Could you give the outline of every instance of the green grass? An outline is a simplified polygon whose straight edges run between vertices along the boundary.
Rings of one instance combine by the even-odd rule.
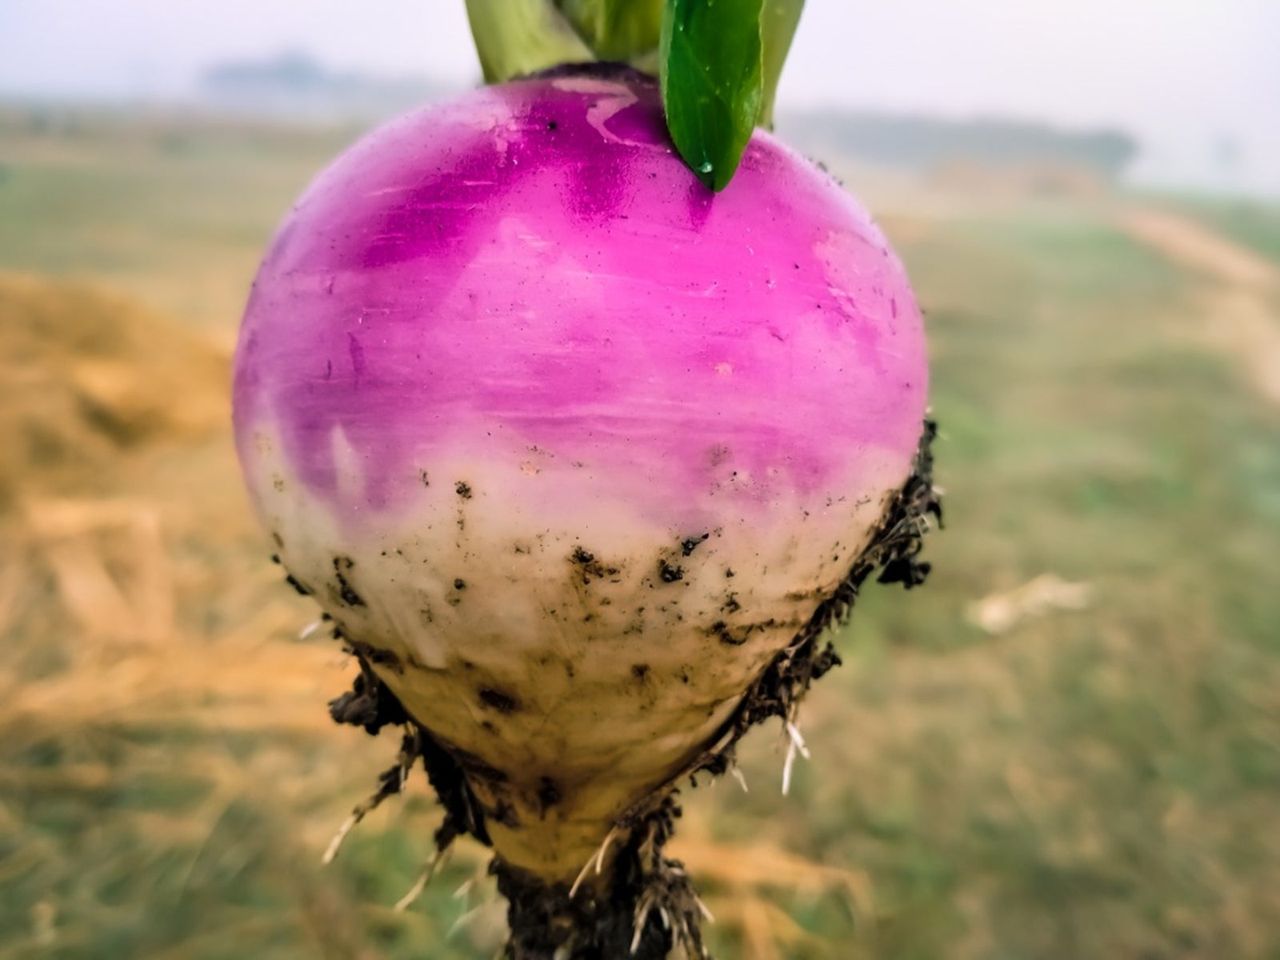
[[[751,894],[780,905],[806,933],[779,955],[887,960],[1078,958],[1276,958],[1280,932],[1280,570],[1280,412],[1259,400],[1232,359],[1199,347],[1196,282],[1112,227],[1105,207],[1001,203],[998,213],[937,216],[901,247],[928,313],[948,527],[927,546],[936,571],[925,590],[869,589],[840,645],[847,664],[816,688],[801,717],[815,760],[798,768],[791,798],[776,791],[782,758],[775,729],[755,733],[744,750],[749,795],[728,783],[687,794],[691,834],[734,851],[758,842],[865,876],[871,901],[777,884]],[[37,547],[23,547],[20,600],[8,602],[9,673],[0,673],[0,907],[0,939],[11,957],[477,958],[493,954],[494,908],[446,939],[468,903],[451,895],[482,863],[466,851],[406,914],[388,910],[417,875],[437,816],[422,787],[370,817],[330,868],[317,857],[346,808],[366,792],[396,745],[323,727],[323,694],[264,689],[250,720],[232,722],[244,685],[209,683],[207,721],[161,721],[145,706],[100,714],[16,706],[18,695],[75,675],[90,685],[124,682],[104,665],[90,668]],[[81,134],[27,133],[13,140],[0,190],[0,267],[95,278],[150,301],[186,322],[228,331],[234,317],[183,291],[188,281],[231,304],[279,213],[340,138],[335,135],[97,122]],[[177,625],[197,653],[215,658],[227,630],[259,631],[278,645],[307,611],[264,571],[224,436],[156,449],[83,481],[82,495],[150,497],[165,506],[180,602]],[[973,601],[1047,573],[1093,585],[1088,609],[1031,617],[998,638],[982,633],[966,616]],[[720,957],[753,955],[732,917],[712,930]],[[315,731],[275,721],[294,705],[314,703]],[[712,879],[703,885],[721,914],[744,894]],[[1256,229],[1233,217],[1220,228],[1243,239]],[[1263,226],[1254,247],[1280,259]],[[294,645],[316,664],[323,647]]]
[[[1245,199],[1209,199],[1197,197],[1182,197],[1173,202],[1181,209],[1239,243],[1273,260],[1280,260],[1280,202]]]
[[[317,169],[320,159],[335,154],[356,135],[350,130],[294,130],[286,132],[208,120],[188,125],[172,120],[0,110],[0,138],[6,145],[0,157],[0,263],[11,269],[35,270],[66,276],[101,278],[198,323],[213,326],[234,323],[266,237]]]

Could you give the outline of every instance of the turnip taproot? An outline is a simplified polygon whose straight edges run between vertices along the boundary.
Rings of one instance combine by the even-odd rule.
[[[315,597],[366,670],[356,690],[334,710],[373,729],[388,720],[410,724],[405,756],[432,759],[452,821],[443,840],[465,829],[494,845],[505,891],[544,913],[546,956],[611,955],[607,943],[672,945],[657,912],[689,907],[687,886],[661,853],[675,780],[703,766],[720,773],[745,725],[771,713],[790,720],[795,698],[832,657],[816,649],[816,637],[878,563],[911,564],[922,515],[935,507],[925,480],[912,478],[925,412],[927,375],[921,317],[902,267],[867,214],[829,177],[763,131],[753,135],[732,184],[714,195],[681,163],[668,138],[656,84],[631,70],[574,69],[482,89],[391,123],[353,147],[314,182],[288,217],[259,272],[245,316],[235,370],[235,425],[240,456],[256,508],[296,586]],[[569,889],[607,915],[594,954],[578,950]]]

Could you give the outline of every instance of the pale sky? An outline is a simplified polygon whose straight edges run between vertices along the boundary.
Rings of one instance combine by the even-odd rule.
[[[1073,124],[1116,124],[1136,132],[1149,147],[1139,172],[1148,180],[1213,186],[1223,179],[1211,162],[1214,143],[1230,138],[1242,150],[1238,184],[1280,195],[1280,0],[809,0],[780,92],[780,110],[827,104],[876,109],[904,109],[945,115],[1002,114]],[[224,59],[272,55],[284,49],[302,49],[333,66],[385,74],[428,74],[463,86],[478,73],[461,0],[0,0],[0,94],[119,97],[164,95],[180,99],[202,67]]]

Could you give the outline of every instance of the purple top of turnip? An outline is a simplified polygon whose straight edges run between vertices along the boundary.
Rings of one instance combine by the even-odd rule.
[[[307,488],[350,519],[367,511],[392,511],[421,492],[422,476],[442,451],[470,444],[479,453],[529,459],[529,449],[586,466],[602,487],[648,514],[704,514],[717,497],[766,513],[781,494],[820,499],[846,487],[850,466],[864,456],[907,464],[919,436],[927,389],[921,319],[901,266],[868,216],[834,181],[764,131],[754,134],[733,183],[714,195],[677,159],[667,135],[656,86],[634,74],[620,80],[569,74],[487,88],[395,121],[354,146],[313,183],[284,223],[259,274],[246,315],[236,370],[234,409],[243,456],[257,424],[270,420],[290,468]],[[343,456],[363,464],[363,484],[342,482]]]

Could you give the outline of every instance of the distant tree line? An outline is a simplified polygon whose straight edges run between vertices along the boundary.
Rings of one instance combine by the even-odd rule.
[[[270,58],[219,63],[211,66],[201,76],[200,89],[205,99],[215,105],[245,112],[276,114],[284,116],[377,118],[403,111],[446,94],[449,88],[420,76],[387,77],[331,69],[305,52],[286,51]]]
[[[991,166],[1050,164],[1080,166],[1110,180],[1119,178],[1138,154],[1139,144],[1129,133],[1114,129],[1071,131],[1040,123],[990,118],[954,120],[915,116],[827,111],[782,116],[780,124],[784,134],[801,142],[819,142],[857,158],[909,169],[924,169],[959,160]]]

